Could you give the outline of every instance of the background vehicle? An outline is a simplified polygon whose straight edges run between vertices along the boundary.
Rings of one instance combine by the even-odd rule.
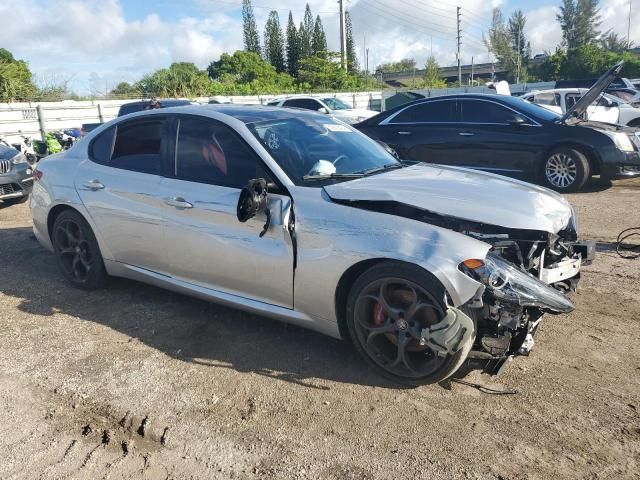
[[[574,307],[563,293],[575,287],[581,263],[591,258],[589,244],[576,242],[575,221],[569,202],[551,191],[494,175],[459,169],[421,165],[405,167],[372,140],[332,117],[289,109],[223,105],[178,108],[141,113],[109,122],[56,160],[42,160],[31,204],[35,236],[55,254],[64,276],[80,289],[102,286],[108,274],[128,277],[293,323],[337,337],[350,337],[358,351],[378,372],[398,382],[414,385],[439,381],[454,373],[467,358],[478,358],[499,366],[512,355],[529,353],[533,345],[533,336],[544,313],[563,313]]]
[[[623,125],[627,125],[633,127],[640,127],[640,109],[633,106],[623,100],[623,99],[604,93],[586,109],[586,117],[587,120]],[[522,96],[523,99],[546,108],[559,114],[563,114],[568,110],[573,107],[578,100],[589,91],[586,89],[557,89],[555,90],[548,90],[530,93]]]
[[[371,137],[387,144],[403,158],[420,161],[468,167],[536,181],[541,180],[544,185],[562,192],[579,190],[591,175],[598,175],[604,180],[640,175],[640,136],[636,129],[581,119],[587,109],[608,85],[611,79],[623,67],[620,62],[603,75],[594,86],[581,97],[562,116],[519,98],[508,95],[450,95],[421,100],[386,111],[355,126]]]
[[[153,100],[142,100],[140,101],[132,102],[121,105],[118,113],[118,117],[132,113],[143,111],[150,108],[150,102]],[[157,108],[164,108],[182,106],[191,105],[195,103],[188,100],[165,99],[158,101],[159,105]],[[86,123],[82,125],[81,131],[83,136],[103,124],[101,123]]]
[[[5,145],[0,144],[0,206],[6,207],[13,204],[26,202],[33,185],[33,171],[24,154],[13,148]]]
[[[359,122],[377,114],[377,112],[365,109],[354,109],[339,99],[332,97],[319,98],[308,96],[295,96],[271,101],[266,105],[271,106],[298,108],[315,111],[334,116],[347,123],[351,124]]]

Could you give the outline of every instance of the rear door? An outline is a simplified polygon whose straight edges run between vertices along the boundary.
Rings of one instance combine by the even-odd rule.
[[[75,178],[75,186],[102,238],[116,261],[160,272],[168,270],[165,258],[161,211],[160,181],[165,170],[167,118],[154,115],[119,123],[94,138],[89,146],[89,159],[80,163]]]
[[[457,164],[458,122],[459,118],[456,99],[444,99],[442,100],[432,100],[408,106],[395,114],[385,119],[378,125],[374,127],[368,127],[364,130],[370,133],[377,139],[383,141],[397,150],[401,158],[437,164]]]
[[[270,209],[272,216],[269,229],[263,237],[259,236],[266,223],[266,215],[261,215],[241,224],[237,218],[237,205],[241,190],[251,179],[260,178],[271,180],[271,176],[256,153],[226,124],[207,118],[186,115],[174,117],[175,161],[171,174],[161,181],[163,196],[162,212],[165,224],[165,235],[172,276],[193,284],[283,307],[293,308],[293,250],[287,222],[291,206],[290,197],[270,191]]]
[[[459,105],[461,116],[459,153],[461,165],[506,175],[520,177],[535,174],[537,170],[537,161],[541,152],[548,143],[544,127],[517,111],[491,100],[467,98],[460,98]],[[511,123],[518,114],[526,121],[519,125]]]

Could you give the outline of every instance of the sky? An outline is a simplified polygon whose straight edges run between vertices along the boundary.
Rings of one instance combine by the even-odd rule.
[[[231,52],[242,48],[241,0],[0,0],[0,18],[7,19],[0,30],[0,45],[28,62],[38,84],[43,85],[67,81],[70,89],[81,94],[102,94],[121,81],[135,82],[145,74],[178,61],[190,61],[204,68],[224,52]],[[490,23],[492,9],[499,6],[507,17],[514,9],[522,9],[527,16],[526,37],[531,42],[533,54],[553,51],[561,39],[561,30],[555,18],[561,0],[344,0],[351,14],[354,34],[360,62],[363,66],[365,48],[369,48],[369,69],[374,70],[377,64],[412,57],[421,66],[430,54],[434,55],[441,66],[456,64],[456,4],[462,7],[462,63],[481,63],[490,60],[482,39]],[[261,32],[271,9],[277,10],[284,29],[290,9],[297,24],[302,20],[305,2],[289,0],[253,0],[254,12]],[[611,30],[626,38],[630,0],[600,0],[602,31]],[[338,6],[336,0],[308,0],[313,13],[321,17],[331,50],[339,50],[339,25]],[[632,0],[631,40],[640,45],[640,0]]]

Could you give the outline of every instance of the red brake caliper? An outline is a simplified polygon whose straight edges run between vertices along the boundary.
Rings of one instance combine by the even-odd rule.
[[[380,303],[376,302],[373,308],[373,322],[375,326],[377,326],[381,325],[384,321],[385,317],[384,313],[384,309]]]

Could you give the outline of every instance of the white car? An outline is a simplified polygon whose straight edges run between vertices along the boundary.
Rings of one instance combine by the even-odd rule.
[[[634,127],[640,127],[640,109],[636,108],[619,98],[605,93],[598,97],[598,99],[587,108],[587,120],[623,125]],[[572,89],[555,89],[542,91],[538,91],[523,95],[522,98],[530,102],[541,106],[559,114],[565,114],[589,89],[583,89],[574,88]]]
[[[330,115],[349,124],[354,124],[365,120],[379,113],[375,111],[366,109],[354,109],[340,99],[333,97],[318,98],[309,96],[294,96],[273,100],[266,105],[271,106],[298,108],[315,111]]]

